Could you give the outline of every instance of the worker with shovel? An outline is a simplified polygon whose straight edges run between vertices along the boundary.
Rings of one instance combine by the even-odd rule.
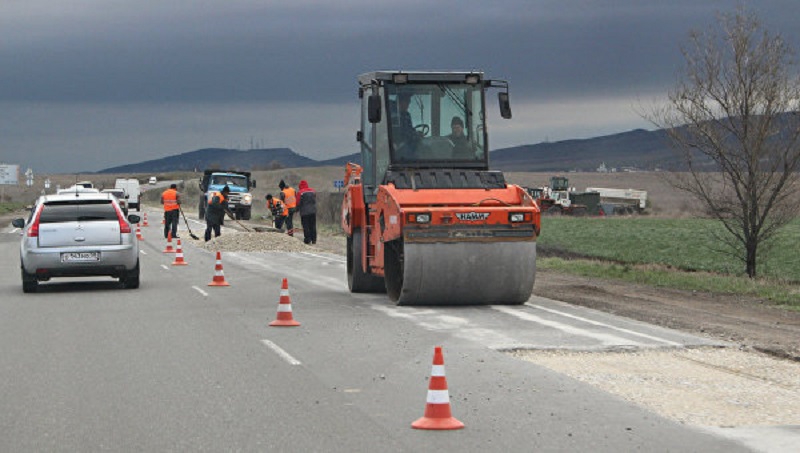
[[[180,196],[177,190],[177,185],[173,183],[169,188],[162,193],[160,200],[164,210],[164,236],[166,239],[171,231],[172,238],[178,238],[177,231],[179,220],[179,212],[181,201]]]
[[[210,239],[213,230],[215,237],[219,237],[221,234],[221,227],[225,214],[229,212],[227,205],[228,195],[230,193],[230,189],[226,184],[220,192],[216,192],[212,194],[208,201],[208,206],[206,210],[206,228],[204,238],[207,243]]]

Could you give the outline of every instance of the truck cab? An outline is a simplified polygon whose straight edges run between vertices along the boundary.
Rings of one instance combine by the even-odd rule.
[[[232,170],[206,170],[200,182],[199,186],[202,193],[198,210],[200,219],[204,219],[208,201],[214,192],[221,192],[226,185],[229,187],[230,191],[228,198],[228,207],[234,215],[236,219],[247,220],[251,219],[251,213],[253,197],[250,190],[256,186],[256,182],[250,178],[252,173]]]

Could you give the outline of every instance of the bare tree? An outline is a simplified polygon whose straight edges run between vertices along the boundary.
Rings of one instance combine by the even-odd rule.
[[[700,199],[711,217],[723,223],[725,233],[719,237],[724,248],[744,263],[747,276],[756,277],[758,251],[769,244],[779,230],[798,215],[798,173],[800,169],[800,117],[797,113],[800,96],[800,81],[791,49],[781,38],[766,31],[753,13],[741,8],[734,14],[720,15],[718,29],[706,33],[692,32],[687,46],[681,49],[687,63],[675,88],[668,93],[668,103],[645,116],[654,124],[666,130],[689,171],[671,173],[671,184]]]

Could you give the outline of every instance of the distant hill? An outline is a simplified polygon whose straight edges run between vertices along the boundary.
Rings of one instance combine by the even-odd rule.
[[[207,148],[157,159],[104,169],[96,173],[147,173],[203,170],[209,168],[219,168],[245,170],[278,168],[276,167],[291,168],[313,166],[318,166],[322,164],[314,160],[297,154],[288,148],[256,149],[246,151],[217,148]]]
[[[646,170],[658,168],[675,168],[681,165],[671,148],[666,134],[663,130],[651,131],[639,129],[627,132],[587,139],[561,141],[519,146],[494,150],[490,155],[491,168],[506,171],[594,171],[604,162],[609,169],[629,167]],[[350,161],[360,163],[360,155],[356,153],[327,160],[319,161],[302,156],[287,148],[240,150],[207,148],[158,159],[104,169],[96,173],[148,173],[202,170],[208,168],[219,168],[249,170],[264,170],[276,168],[293,168],[323,166],[343,166]]]

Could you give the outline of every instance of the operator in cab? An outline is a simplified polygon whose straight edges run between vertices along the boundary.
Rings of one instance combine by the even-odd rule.
[[[419,145],[422,137],[420,133],[414,127],[409,110],[412,94],[410,93],[401,93],[397,95],[398,115],[398,127],[394,129],[395,135],[394,139],[395,145],[395,151],[405,158],[412,158],[414,153]]]

